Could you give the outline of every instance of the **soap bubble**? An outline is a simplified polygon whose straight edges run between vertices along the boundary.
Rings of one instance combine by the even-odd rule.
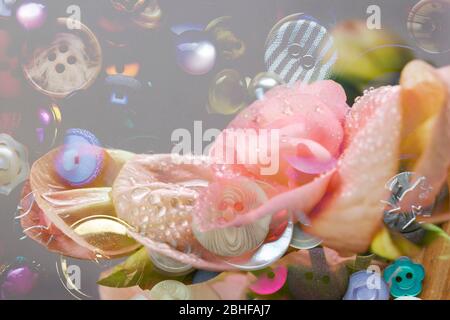
[[[237,28],[233,28],[233,18],[229,16],[225,16],[212,20],[204,30],[211,34],[215,44],[216,44],[219,55],[227,60],[235,60],[243,56],[246,52],[246,46],[243,40],[239,38]]]
[[[21,26],[27,30],[31,30],[41,28],[46,21],[47,17],[47,8],[44,4],[35,2],[29,2],[23,4],[17,9],[16,13],[16,17]]]
[[[413,7],[409,14],[407,26],[411,35],[419,47],[430,53],[442,53],[450,51],[450,43],[449,39],[450,27],[450,0],[422,0]]]
[[[0,297],[2,300],[7,299],[22,299],[27,296],[30,295],[37,285],[39,281],[41,269],[40,265],[34,261],[30,261],[23,256],[19,256],[10,264],[4,265],[0,265]]]
[[[216,59],[216,48],[210,40],[205,32],[193,30],[188,30],[179,35],[176,42],[176,60],[181,69],[187,73],[193,75],[204,75],[211,71],[215,65]]]
[[[277,74],[269,72],[262,72],[255,76],[250,83],[248,90],[251,98],[256,99],[263,100],[265,93],[276,87],[285,83]]]
[[[8,134],[25,145],[27,148],[31,159],[33,159],[50,150],[55,145],[62,122],[62,118],[61,111],[58,105],[42,97],[33,97],[32,102],[28,101],[15,101],[9,106],[4,106],[0,107],[0,132]]]
[[[247,105],[248,96],[247,93],[247,85],[245,80],[238,71],[230,69],[225,69],[218,73],[214,78],[209,89],[209,103],[208,110],[210,113],[214,113],[226,115],[230,115],[236,113]]]

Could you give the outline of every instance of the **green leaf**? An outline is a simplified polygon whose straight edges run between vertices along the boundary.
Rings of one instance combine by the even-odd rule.
[[[97,284],[108,287],[123,288],[138,286],[144,290],[152,288],[156,284],[169,278],[172,279],[184,282],[189,280],[190,276],[180,276],[172,277],[159,273],[150,259],[146,248],[142,248],[132,255],[123,263],[114,267],[112,273],[104,278],[99,280]]]
[[[442,237],[448,241],[450,241],[450,235],[448,234],[443,230],[439,227],[433,224],[423,224],[422,227],[426,230],[428,231],[427,238],[427,242],[435,240],[438,237]]]

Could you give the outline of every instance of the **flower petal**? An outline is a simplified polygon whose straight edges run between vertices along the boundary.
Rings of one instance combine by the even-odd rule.
[[[79,245],[67,236],[60,232],[52,230],[48,226],[43,220],[44,214],[35,201],[31,193],[31,188],[29,182],[24,185],[20,206],[23,210],[18,213],[22,216],[21,220],[21,224],[25,234],[29,237],[45,247],[49,251],[80,259],[94,259],[95,255],[93,252]]]
[[[402,76],[402,91],[407,91],[402,94],[404,95],[408,94],[416,98],[416,105],[423,109],[428,108],[428,111],[417,111],[428,116],[425,125],[419,128],[421,138],[425,140],[422,144],[423,148],[417,149],[418,155],[408,167],[419,176],[426,178],[427,184],[431,187],[426,198],[422,197],[418,197],[418,192],[424,192],[420,190],[408,194],[403,201],[406,206],[412,204],[426,206],[432,204],[435,198],[439,193],[446,179],[450,166],[450,153],[449,149],[450,143],[450,69],[449,67],[436,71],[422,62],[415,61],[411,63]],[[403,104],[411,102],[410,99],[401,101]],[[418,79],[417,71],[421,71],[421,78]],[[439,90],[442,86],[446,89],[444,93]],[[409,79],[415,77],[413,82]],[[415,145],[421,145],[419,142]]]
[[[215,168],[207,157],[182,156],[175,154],[164,154],[160,155],[139,155],[127,162],[119,174],[114,184],[112,194],[113,200],[118,216],[137,229],[138,233],[130,231],[130,235],[152,252],[158,253],[194,267],[209,270],[231,270],[235,268],[225,263],[202,247],[193,235],[192,224],[192,218],[199,192],[205,189],[215,177]]]
[[[111,199],[109,198],[110,186],[124,162],[130,157],[131,153],[116,151],[110,152],[105,149],[105,165],[101,173],[98,178],[85,188],[79,189],[74,189],[59,178],[54,167],[54,159],[58,155],[59,149],[55,149],[36,161],[32,167],[30,177],[30,184],[32,192],[38,208],[43,212],[43,220],[47,227],[55,233],[62,233],[78,245],[90,251],[101,255],[106,258],[113,253],[102,251],[90,244],[80,236],[75,233],[69,226],[77,220],[82,217],[100,213],[114,215],[114,209]],[[73,217],[67,217],[67,214],[73,214]]]
[[[401,116],[399,98],[399,88],[386,87],[374,91],[360,99],[353,108],[347,119],[347,140],[348,146],[338,165],[338,171],[331,184],[330,197],[326,198],[309,216],[312,221],[312,227],[306,227],[306,231],[324,240],[324,244],[333,249],[344,252],[365,252],[368,248],[375,233],[381,225],[383,214],[383,209],[380,202],[387,197],[387,191],[384,187],[385,183],[396,173],[398,166]]]

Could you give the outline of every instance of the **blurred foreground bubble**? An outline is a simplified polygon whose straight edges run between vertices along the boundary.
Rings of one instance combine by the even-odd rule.
[[[412,37],[420,48],[430,53],[441,53],[448,52],[450,49],[449,32],[450,34],[450,0],[421,0],[412,9],[409,14],[407,26]]]
[[[34,261],[30,261],[24,257],[19,256],[10,264],[0,265],[0,297],[2,300],[17,299],[22,299],[31,293],[38,283],[40,276],[41,266]]]

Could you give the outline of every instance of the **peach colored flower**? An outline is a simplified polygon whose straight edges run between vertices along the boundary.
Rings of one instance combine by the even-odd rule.
[[[265,217],[286,210],[307,215],[311,222],[308,231],[324,240],[324,245],[343,253],[366,252],[374,236],[382,225],[383,209],[379,202],[390,195],[384,184],[398,172],[404,149],[409,141],[417,141],[418,132],[426,136],[417,147],[416,154],[407,164],[408,168],[426,177],[434,187],[427,201],[435,196],[444,182],[450,165],[449,145],[450,141],[449,69],[436,70],[421,62],[413,62],[403,73],[401,86],[380,88],[369,92],[355,103],[350,111],[346,104],[344,90],[331,80],[308,85],[297,85],[291,88],[281,87],[275,89],[246,109],[230,124],[229,128],[276,129],[280,131],[280,170],[273,176],[260,175],[259,164],[243,164],[216,166],[211,159],[198,159],[188,164],[169,155],[144,155],[122,158],[108,149],[105,167],[97,180],[82,189],[72,189],[58,180],[52,167],[54,152],[37,161],[32,169],[30,183],[38,208],[34,211],[46,218],[26,220],[24,225],[46,222],[48,229],[42,230],[42,234],[62,232],[66,246],[52,245],[51,249],[63,253],[71,252],[72,246],[79,246],[91,252],[93,246],[74,233],[64,219],[64,213],[71,212],[88,215],[90,206],[112,211],[133,226],[146,232],[130,233],[150,250],[198,268],[221,270],[234,269],[199,245],[192,233],[192,224],[196,222],[202,230],[247,225]],[[205,189],[225,173],[227,177],[237,176],[271,186],[265,189],[269,200],[244,214],[232,215],[230,221],[206,224],[208,213],[196,211],[194,204]],[[441,104],[430,113],[425,112],[408,128],[409,118],[405,112],[411,105],[405,103],[410,94],[416,97],[414,106],[423,111],[430,104]],[[437,92],[443,96],[441,100],[432,99]],[[160,201],[155,208],[153,201],[157,195]],[[247,204],[238,203],[238,211]],[[80,250],[78,256],[89,256]],[[217,149],[212,148],[213,161]],[[275,236],[272,229],[267,238]]]
[[[342,87],[333,81],[322,81],[309,85],[298,83],[292,87],[284,86],[277,87],[265,94],[263,99],[257,101],[240,113],[217,139],[210,153],[213,158],[228,156],[230,152],[235,154],[234,159],[244,159],[244,164],[240,165],[235,163],[235,171],[239,165],[243,170],[261,180],[266,180],[291,187],[298,186],[310,181],[317,175],[327,171],[334,166],[341,153],[344,134],[344,121],[349,109],[346,103],[346,96]],[[257,134],[273,131],[277,131],[279,140],[276,146],[267,143],[263,145],[249,143],[243,146],[239,143],[231,144],[234,150],[230,150],[227,136],[242,129],[254,129]],[[278,159],[272,159],[280,162],[279,169],[273,174],[263,175],[261,169],[264,165],[245,162],[246,157],[250,154],[265,154],[278,157]],[[221,160],[226,163],[226,158]]]

